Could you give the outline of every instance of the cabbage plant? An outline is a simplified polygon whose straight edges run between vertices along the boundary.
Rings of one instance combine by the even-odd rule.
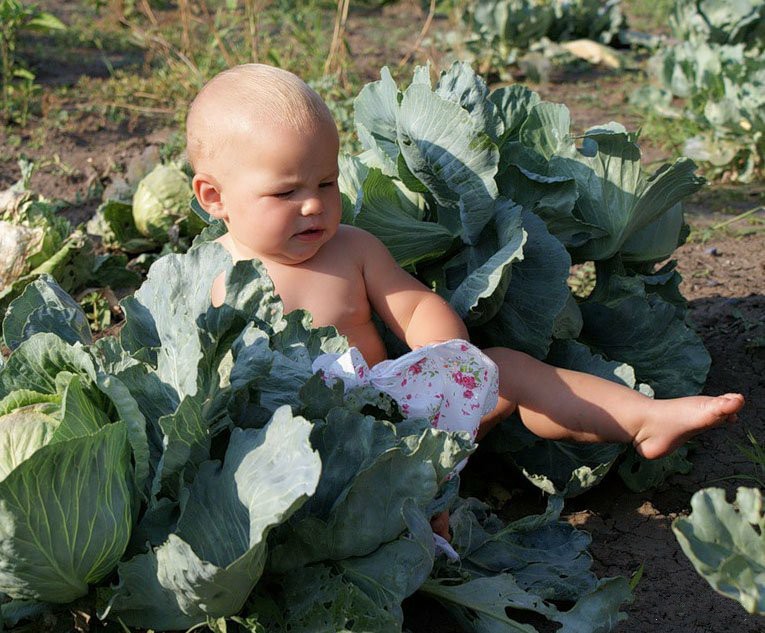
[[[653,83],[636,91],[630,98],[636,105],[657,110],[667,116],[688,118],[696,123],[702,132],[686,141],[683,153],[708,165],[709,172],[715,176],[727,173],[737,180],[749,182],[760,174],[765,153],[765,121],[762,114],[765,103],[765,62],[762,57],[765,44],[765,5],[752,0],[731,3],[718,0],[685,0],[676,4],[670,22],[674,37],[681,41],[663,47],[648,61]],[[673,96],[685,99],[683,110],[671,107]]]
[[[31,405],[42,451],[55,451],[56,411],[47,407],[65,389],[84,389],[88,437],[109,432],[119,436],[128,459],[116,467],[131,484],[132,514],[106,573],[83,573],[75,591],[47,594],[20,570],[1,587],[9,595],[37,601],[38,613],[54,601],[96,606],[98,617],[141,629],[178,630],[235,617],[255,631],[402,631],[402,601],[422,591],[450,611],[466,631],[536,630],[513,614],[528,611],[569,631],[613,629],[631,595],[626,578],[600,579],[592,574],[587,535],[560,520],[563,494],[579,493],[599,480],[623,450],[621,446],[575,447],[522,435],[517,422],[505,423],[488,443],[551,495],[545,512],[506,524],[479,501],[459,498],[459,477],[449,473],[475,449],[466,436],[432,429],[425,420],[404,419],[393,400],[373,390],[326,383],[311,368],[318,354],[347,350],[347,341],[332,327],[314,328],[306,311],[286,313],[263,266],[256,261],[233,262],[221,246],[207,241],[220,234],[220,225],[208,228],[187,253],[161,256],[138,291],[121,302],[127,319],[119,334],[94,341],[77,305],[52,278],[41,276],[12,303],[3,324],[3,339],[13,353],[0,369],[0,383],[14,402]],[[649,175],[642,172],[636,138],[616,123],[572,135],[568,110],[516,85],[491,92],[467,65],[456,64],[433,84],[428,69],[418,68],[410,86],[400,90],[388,73],[364,88],[356,100],[356,127],[365,152],[341,160],[342,219],[378,234],[400,263],[452,303],[479,344],[517,347],[559,366],[585,370],[663,396],[698,391],[708,368],[708,355],[688,326],[673,264],[659,266],[686,236],[680,201],[703,184],[690,160],[680,160]],[[449,507],[458,562],[436,554],[429,517]],[[572,264],[594,262],[598,282],[588,296],[575,296],[566,284]],[[223,272],[227,296],[220,307],[210,305],[211,283]],[[0,486],[38,454],[24,448]],[[41,347],[52,357],[46,380],[37,379]],[[64,465],[46,459],[45,481],[55,481]],[[0,571],[22,563],[0,547]],[[31,487],[17,492],[26,509]],[[38,400],[23,400],[22,387]]]
[[[520,53],[545,40],[560,42],[584,38],[607,44],[617,41],[619,34],[626,29],[627,23],[620,7],[621,0],[609,0],[605,2],[593,0],[473,0],[467,4],[463,19],[473,35],[468,40],[468,44],[478,57],[488,57],[493,66],[503,67],[514,62]]]
[[[139,182],[132,200],[132,210],[136,227],[143,236],[162,242],[168,240],[173,229],[183,236],[196,235],[205,225],[198,216],[191,211],[189,204],[193,195],[189,177],[179,168],[171,164],[159,164]]]
[[[11,300],[18,296],[29,283],[46,274],[54,276],[65,290],[71,292],[87,286],[123,288],[137,286],[140,280],[137,274],[126,269],[127,258],[119,254],[96,256],[91,238],[80,228],[71,226],[70,222],[59,214],[61,206],[31,192],[28,188],[28,180],[34,168],[34,164],[21,160],[22,178],[11,187],[0,193],[0,316],[4,313]]]
[[[38,332],[21,342],[0,373],[0,437],[2,460],[0,467],[0,542],[4,553],[0,567],[0,591],[13,598],[64,604],[86,595],[90,586],[110,574],[126,549],[137,515],[137,477],[142,473],[139,458],[133,467],[131,440],[139,450],[144,433],[142,417],[122,383],[101,373],[85,348],[67,343],[54,334]]]
[[[99,207],[88,225],[89,232],[100,237],[104,245],[109,249],[134,254],[156,251],[167,252],[184,251],[190,246],[192,239],[204,228],[205,223],[190,205],[193,195],[190,178],[182,168],[172,163],[159,163],[138,182],[134,191],[122,199],[108,199]]]
[[[385,68],[380,80],[365,87],[355,101],[356,126],[364,152],[340,162],[345,221],[377,234],[401,264],[444,297],[465,320],[472,339],[481,346],[508,346],[560,366],[590,372],[664,398],[699,392],[711,362],[702,342],[685,321],[685,302],[678,290],[680,279],[671,262],[660,267],[687,235],[680,202],[703,185],[692,161],[683,158],[648,175],[642,169],[637,138],[615,122],[591,129],[578,138],[573,135],[567,107],[542,101],[537,94],[517,84],[491,92],[467,64],[455,64],[432,85],[428,69],[418,68],[409,87],[400,90]],[[499,453],[512,459],[534,483],[550,491],[578,493],[598,481],[625,447],[574,447],[523,436],[523,426],[515,419],[487,440]],[[572,264],[594,262],[597,278],[594,290],[587,297],[574,296],[567,283]]]
[[[753,48],[762,48],[765,44],[765,6],[758,0],[738,0],[731,2],[720,0],[675,0],[669,19],[669,25],[674,36],[678,39],[697,43],[704,42],[712,44],[727,45],[743,44]]]
[[[718,592],[739,602],[749,613],[765,615],[765,519],[761,489],[739,487],[733,502],[728,502],[724,490],[719,488],[708,488],[696,492],[691,499],[691,512],[689,516],[675,519],[672,528],[684,553],[688,557],[699,574]]]
[[[97,572],[83,573],[76,591],[60,587],[49,560],[35,559],[36,577],[1,575],[3,592],[34,603],[37,615],[50,609],[49,602],[77,598],[77,608],[96,608],[99,617],[142,629],[180,630],[235,616],[254,631],[402,631],[402,601],[417,590],[429,593],[459,618],[481,613],[465,630],[484,631],[489,627],[526,627],[504,611],[514,606],[576,630],[609,630],[626,616],[618,611],[631,597],[626,578],[598,579],[592,572],[588,536],[559,519],[563,501],[556,497],[544,513],[506,525],[477,501],[458,499],[459,477],[447,475],[474,449],[467,436],[431,429],[426,420],[403,420],[394,402],[374,390],[328,385],[310,367],[319,353],[345,351],[348,342],[332,328],[311,328],[310,315],[300,310],[287,315],[259,261],[233,263],[220,245],[202,242],[185,254],[160,258],[135,296],[122,300],[127,319],[120,334],[92,342],[74,303],[49,276],[38,279],[13,303],[3,324],[4,340],[14,351],[0,372],[0,385],[12,395],[1,402],[11,407],[30,406],[30,419],[49,452],[19,448],[0,489],[34,460],[39,482],[62,481],[68,464],[84,462],[95,451],[57,441],[56,398],[65,387],[63,420],[83,420],[69,435],[87,436],[89,445],[111,431],[125,458],[97,471],[106,480],[112,471],[130,483],[131,512],[116,536],[109,529],[89,531],[93,549],[117,542]],[[458,563],[436,556],[429,516],[451,505]],[[227,296],[220,308],[210,306],[211,284],[221,271],[227,276]],[[37,490],[58,491],[58,485],[17,487],[18,504],[28,509]],[[0,547],[0,573],[22,561]],[[93,487],[102,513],[110,517],[106,493]],[[63,460],[46,460],[55,445],[69,457]],[[42,379],[38,374],[40,357],[52,360]],[[85,495],[68,500],[72,510],[85,506]],[[36,512],[60,507],[45,497]],[[559,609],[560,599],[574,604],[572,609]],[[78,540],[75,554],[65,560],[80,560]],[[81,428],[93,417],[93,430]],[[84,392],[89,400],[70,396]]]

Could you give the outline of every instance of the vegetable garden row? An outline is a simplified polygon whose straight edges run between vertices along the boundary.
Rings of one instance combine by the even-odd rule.
[[[0,195],[0,310],[5,353],[0,359],[0,586],[3,626],[36,626],[52,613],[88,612],[106,625],[170,631],[206,626],[215,631],[401,631],[403,600],[418,592],[439,602],[463,631],[536,631],[527,614],[552,622],[561,632],[614,630],[634,589],[628,578],[599,578],[593,573],[588,534],[560,519],[565,497],[585,492],[614,469],[631,490],[644,490],[689,467],[686,449],[650,463],[622,444],[575,445],[538,439],[512,418],[488,435],[482,449],[549,495],[546,511],[507,523],[481,500],[460,497],[459,478],[446,476],[475,449],[463,435],[431,429],[424,421],[403,420],[394,401],[376,391],[328,386],[310,368],[318,354],[346,350],[347,342],[332,328],[313,329],[307,312],[285,313],[259,261],[233,263],[213,239],[226,230],[193,205],[188,166],[180,159],[157,164],[145,177],[104,199],[88,224],[72,227],[56,203],[29,191],[33,164],[22,162],[22,180]],[[705,185],[692,159],[680,158],[647,173],[636,135],[613,121],[575,135],[569,110],[518,83],[490,89],[471,63],[456,62],[441,72],[419,65],[406,82],[397,82],[387,67],[354,98],[353,128],[362,151],[340,157],[343,220],[376,234],[405,268],[451,302],[479,346],[507,345],[562,367],[590,372],[661,398],[698,393],[708,375],[710,356],[690,326],[672,253],[688,236],[681,203]],[[634,100],[662,98],[666,115],[678,115],[670,95],[686,98],[684,115],[696,119],[701,135],[689,140],[688,153],[709,163],[706,173],[751,181],[762,174],[765,4],[743,1],[726,8],[710,2],[677,2],[671,27],[682,42],[657,49],[652,61],[664,86],[638,90]],[[715,589],[737,600],[750,613],[765,613],[765,520],[760,489],[749,486],[732,501],[715,488],[694,495],[692,514],[672,526],[684,552]],[[538,39],[628,38],[616,2],[473,2],[467,12],[479,48],[492,51],[491,68],[514,62]],[[125,319],[104,334],[75,297],[99,287]],[[429,517],[447,507],[458,561],[435,555]],[[221,270],[227,273],[227,300],[217,309],[210,305],[210,286]],[[587,284],[572,284],[571,269],[590,271]],[[389,336],[390,355],[404,350]]]

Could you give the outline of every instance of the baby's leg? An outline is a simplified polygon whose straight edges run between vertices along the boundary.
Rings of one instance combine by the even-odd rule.
[[[496,409],[482,420],[478,439],[517,409],[524,424],[533,433],[547,439],[592,442],[631,442],[640,454],[650,459],[667,455],[697,433],[720,424],[726,420],[734,421],[745,400],[741,394],[726,394],[718,397],[696,396],[663,400],[655,400],[623,385],[585,373],[553,367],[523,353],[505,348],[491,348],[483,351],[499,366],[499,403]]]

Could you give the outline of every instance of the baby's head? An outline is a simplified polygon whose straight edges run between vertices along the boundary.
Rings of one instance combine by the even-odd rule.
[[[187,153],[195,172],[193,187],[197,200],[208,213],[226,224],[229,232],[219,240],[236,259],[257,259],[291,264],[306,261],[335,235],[340,221],[342,206],[338,185],[338,134],[329,110],[318,94],[292,73],[260,64],[245,64],[221,73],[208,83],[193,102],[187,119]]]
[[[188,114],[186,126],[188,158],[195,172],[206,171],[214,174],[225,166],[225,150],[233,139],[246,135],[256,135],[265,129],[286,128],[307,136],[326,126],[336,130],[334,121],[328,108],[319,95],[297,76],[285,70],[263,64],[251,63],[237,66],[222,72],[209,81],[202,89],[192,103]]]

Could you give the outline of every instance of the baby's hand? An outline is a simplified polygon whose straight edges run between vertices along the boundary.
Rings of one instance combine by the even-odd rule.
[[[434,533],[442,537],[447,541],[451,541],[451,536],[449,530],[449,514],[448,510],[445,510],[431,518],[430,524]]]

